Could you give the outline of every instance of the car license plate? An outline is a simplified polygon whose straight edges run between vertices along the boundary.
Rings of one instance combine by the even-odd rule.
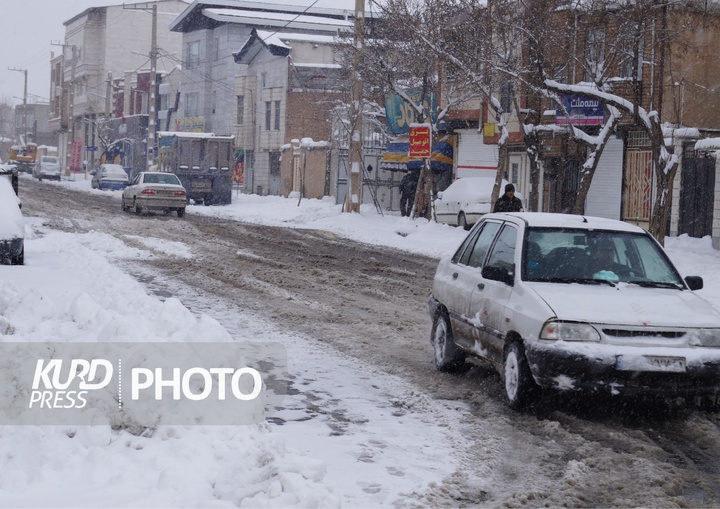
[[[686,363],[685,358],[681,357],[653,356],[617,356],[616,369],[623,371],[665,372],[686,372]]]

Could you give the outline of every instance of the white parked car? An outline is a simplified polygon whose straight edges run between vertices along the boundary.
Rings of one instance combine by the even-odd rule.
[[[59,159],[57,156],[49,156],[45,155],[39,157],[33,168],[33,176],[41,181],[45,178],[52,179],[60,181],[61,177],[61,167]]]
[[[436,222],[444,223],[454,226],[460,226],[467,229],[485,214],[491,212],[491,193],[496,179],[487,177],[465,177],[454,181],[445,191],[439,192],[435,201]],[[500,189],[501,196],[508,182],[503,178]],[[522,199],[521,193],[515,193],[516,197]]]
[[[436,368],[443,371],[460,370],[467,355],[479,356],[494,365],[504,379],[506,399],[511,407],[520,408],[533,405],[543,389],[597,393],[673,397],[718,396],[720,392],[720,312],[693,291],[703,288],[703,279],[695,275],[682,278],[658,242],[642,228],[619,221],[576,215],[536,213],[495,213],[485,215],[473,228],[455,254],[439,261],[429,301]]]
[[[121,205],[123,212],[133,208],[136,214],[140,214],[145,209],[163,210],[167,212],[176,211],[178,217],[184,217],[187,200],[187,192],[175,174],[163,172],[141,172],[133,178],[129,185],[123,190]]]

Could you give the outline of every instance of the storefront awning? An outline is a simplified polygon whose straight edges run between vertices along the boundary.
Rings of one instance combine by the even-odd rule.
[[[400,171],[421,170],[423,163],[422,158],[412,158],[408,156],[409,150],[409,137],[404,135],[396,138],[389,143],[383,156],[380,162],[380,169],[388,171]],[[433,144],[433,149],[430,160],[431,164],[431,170],[436,173],[448,171],[452,171],[453,167],[455,139],[454,135],[441,135]]]

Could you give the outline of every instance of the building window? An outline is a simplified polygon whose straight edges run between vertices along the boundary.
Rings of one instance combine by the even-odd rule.
[[[236,124],[241,125],[244,123],[244,96],[240,95],[242,96],[237,96],[237,101],[236,120]]]
[[[196,93],[185,94],[185,118],[195,117],[199,116],[198,115],[198,94]]]
[[[275,101],[275,106],[274,125],[274,129],[276,130],[280,130],[280,111],[281,101]]]
[[[261,72],[261,82],[262,88],[266,88],[268,87],[267,80],[267,72],[263,72],[262,74]]]
[[[191,69],[199,66],[200,58],[200,44],[199,40],[194,42],[191,42],[186,45],[186,68]]]
[[[214,114],[216,113],[217,105],[217,92],[218,91],[214,90],[212,92],[212,114]]]
[[[620,77],[627,78],[634,78],[635,62],[642,62],[642,45],[643,47],[642,29],[635,21],[625,21],[621,23],[619,37],[619,42],[618,46],[620,47],[618,73]],[[638,65],[638,75],[637,79],[641,79],[640,74],[642,66]],[[636,49],[636,37],[638,37],[638,44]]]
[[[605,32],[603,28],[588,29],[586,42],[585,55],[588,74],[587,79],[594,81],[596,77],[601,75],[604,70],[605,38]]]
[[[265,129],[269,131],[271,128],[271,120],[272,116],[271,113],[272,102],[268,101],[264,104],[266,104],[265,119]]]
[[[513,93],[512,84],[508,81],[501,85],[500,96],[500,103],[504,113],[509,113],[512,109],[512,105]]]

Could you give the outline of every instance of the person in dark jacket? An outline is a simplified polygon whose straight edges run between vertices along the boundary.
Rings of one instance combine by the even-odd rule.
[[[410,171],[403,178],[400,183],[400,205],[401,215],[404,217],[409,217],[411,213],[415,197],[418,179],[419,175],[418,172]]]
[[[520,212],[524,211],[521,200],[514,195],[515,191],[514,185],[510,183],[505,186],[505,193],[495,202],[494,212]]]

